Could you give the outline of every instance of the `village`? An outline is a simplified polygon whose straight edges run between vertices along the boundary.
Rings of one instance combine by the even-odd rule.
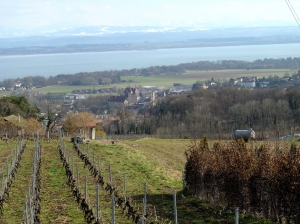
[[[25,86],[19,81],[15,83],[14,91],[12,91],[12,95],[20,96],[26,93],[29,102],[39,106],[41,109],[38,119],[42,122],[44,130],[49,129],[56,134],[63,126],[67,116],[85,112],[95,114],[94,121],[89,121],[89,125],[87,134],[88,138],[93,139],[97,138],[96,129],[101,130],[105,133],[110,134],[140,134],[151,133],[141,129],[150,113],[150,108],[155,106],[155,104],[167,96],[175,96],[185,95],[199,89],[205,90],[214,89],[218,89],[222,87],[231,87],[239,89],[258,89],[279,88],[286,89],[295,85],[299,85],[300,76],[299,72],[292,75],[286,74],[282,77],[274,76],[259,78],[256,76],[248,77],[232,78],[225,82],[221,82],[213,78],[202,82],[198,81],[192,85],[186,85],[179,83],[173,83],[172,87],[167,89],[163,87],[150,86],[128,87],[124,89],[115,87],[106,87],[98,89],[78,89],[68,93],[44,93],[34,86]],[[12,122],[21,129],[24,128],[24,122],[14,122],[20,119],[20,115],[14,113],[13,118],[8,117],[4,117],[5,121]],[[54,115],[56,119],[52,119],[53,124],[48,124],[49,120],[48,117]],[[4,87],[0,88],[4,92]],[[2,137],[6,134],[2,132]],[[77,133],[81,134],[80,129]]]

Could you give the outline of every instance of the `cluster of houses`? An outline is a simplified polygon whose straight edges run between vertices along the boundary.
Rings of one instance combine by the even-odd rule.
[[[98,90],[97,89],[97,93],[110,93],[111,95],[107,102],[107,103],[110,108],[120,108],[122,105],[128,108],[137,109],[144,106],[155,105],[156,100],[164,97],[168,94],[171,95],[175,95],[197,89],[201,89],[216,88],[223,86],[235,86],[239,88],[267,88],[273,85],[281,86],[283,88],[287,88],[294,85],[295,83],[300,82],[300,74],[295,74],[291,76],[280,77],[278,76],[274,76],[271,78],[264,78],[260,79],[256,76],[248,77],[243,77],[231,79],[227,82],[220,83],[214,80],[214,79],[203,82],[198,82],[193,85],[186,85],[179,83],[173,83],[173,86],[168,91],[164,91],[163,88],[158,88],[154,86],[145,86],[137,88],[127,87],[121,95],[115,95],[118,91],[114,88],[109,88]],[[71,94],[67,94],[64,99],[65,104],[71,105],[77,100],[84,100],[86,94],[90,94],[96,91],[94,90],[74,90]]]
[[[256,86],[256,82],[258,81],[258,77],[254,76],[256,77],[243,77],[235,79],[234,84],[235,85],[241,87],[251,88],[255,88]]]
[[[37,88],[33,86],[27,86],[21,85],[23,84],[19,81],[16,82],[12,85],[14,86],[8,87],[0,86],[0,91],[6,91],[21,90],[25,90],[29,89],[31,90]]]
[[[234,85],[239,86],[237,87],[254,88],[267,88],[272,86],[276,86],[284,88],[288,88],[295,85],[300,84],[300,77],[299,73],[291,76],[286,76],[282,77],[276,76],[277,75],[267,78],[259,78],[255,76],[253,77],[244,77],[238,78],[234,80]]]
[[[186,85],[179,83],[173,83],[173,87],[171,88],[169,93],[172,95],[183,92],[191,91],[193,87],[193,85]]]
[[[201,89],[216,88],[223,86],[235,86],[239,88],[251,88],[249,89],[258,88],[262,88],[275,87],[275,86],[283,88],[288,88],[295,85],[300,85],[300,74],[298,73],[299,74],[294,74],[291,76],[288,75],[283,77],[280,77],[276,75],[271,77],[265,78],[258,78],[257,76],[247,77],[232,78],[227,82],[219,83],[215,81],[210,80],[205,82],[198,82],[196,86],[197,86],[197,89]]]
[[[108,106],[111,107],[116,107],[121,108],[119,107],[123,105],[126,107],[140,107],[152,104],[152,105],[156,105],[155,104],[156,99],[162,97],[166,96],[165,92],[161,91],[163,90],[152,86],[145,86],[141,88],[133,88],[129,87],[125,88],[124,93],[123,95],[115,96],[111,96],[108,101]]]

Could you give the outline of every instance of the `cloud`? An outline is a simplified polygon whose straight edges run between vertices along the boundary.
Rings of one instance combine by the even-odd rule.
[[[71,6],[66,6],[65,9],[67,12],[71,12],[73,10],[69,7]]]
[[[102,25],[106,26],[142,26],[146,25],[157,26],[204,26],[214,26],[215,23],[219,26],[228,26],[262,24],[273,24],[277,21],[281,21],[287,24],[295,25],[294,19],[284,1],[280,0],[245,0],[241,1],[233,0],[216,0],[212,1],[196,0],[157,0],[145,1],[129,0],[125,1],[117,0],[103,0],[99,1],[89,0],[82,1],[62,0],[53,0],[49,1],[33,0],[28,1],[20,0],[0,0],[0,26],[17,27],[22,27],[26,28],[57,24],[56,29],[60,29],[65,26],[68,27],[72,26],[75,27],[80,25],[87,26],[93,25],[94,26]],[[300,8],[300,2],[293,2],[293,5],[296,10]]]

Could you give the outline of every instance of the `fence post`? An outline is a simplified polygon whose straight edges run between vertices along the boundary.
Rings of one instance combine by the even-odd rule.
[[[86,202],[87,200],[87,196],[88,198],[87,193],[88,195],[87,190],[87,176],[85,173],[85,178],[84,191],[84,195]]]
[[[78,164],[76,164],[76,174],[77,184],[79,188],[79,177]]]
[[[178,224],[177,219],[177,211],[176,196],[176,190],[174,190],[173,193],[173,197],[174,211],[174,224]]]
[[[239,224],[239,208],[237,207],[235,211],[235,224]]]
[[[30,213],[31,205],[30,192],[30,188],[28,185],[28,201],[29,211]]]
[[[115,194],[113,191],[112,196],[112,224],[115,224],[115,201],[114,194]]]
[[[87,150],[87,156],[89,159],[89,145],[88,143]]]
[[[156,207],[154,205],[154,210],[155,222],[157,222],[157,218]]]
[[[99,219],[99,183],[96,183],[96,221],[100,220]]]
[[[28,224],[28,215],[27,208],[27,204],[28,203],[24,202],[24,212],[25,224]]]
[[[144,187],[144,192],[143,207],[143,218],[142,223],[145,223],[144,220],[146,216],[147,211],[146,210],[147,198],[146,200],[147,190],[147,185],[145,182]]]
[[[5,178],[4,171],[5,173],[3,166],[2,167],[2,191],[4,188],[5,182]]]
[[[124,174],[123,179],[123,190],[124,200],[124,204],[126,204],[126,174]]]
[[[7,180],[9,177],[9,171],[8,158],[6,161],[7,175]]]
[[[71,157],[72,161],[72,175],[74,175],[74,156]]]
[[[30,212],[30,224],[34,224],[34,212],[33,207],[31,207]]]

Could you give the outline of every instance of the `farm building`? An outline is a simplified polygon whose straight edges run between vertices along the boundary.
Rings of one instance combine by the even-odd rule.
[[[78,134],[83,136],[88,139],[94,140],[95,138],[96,131],[96,127],[99,122],[99,120],[95,120],[87,123],[78,123],[75,128],[78,130]]]

